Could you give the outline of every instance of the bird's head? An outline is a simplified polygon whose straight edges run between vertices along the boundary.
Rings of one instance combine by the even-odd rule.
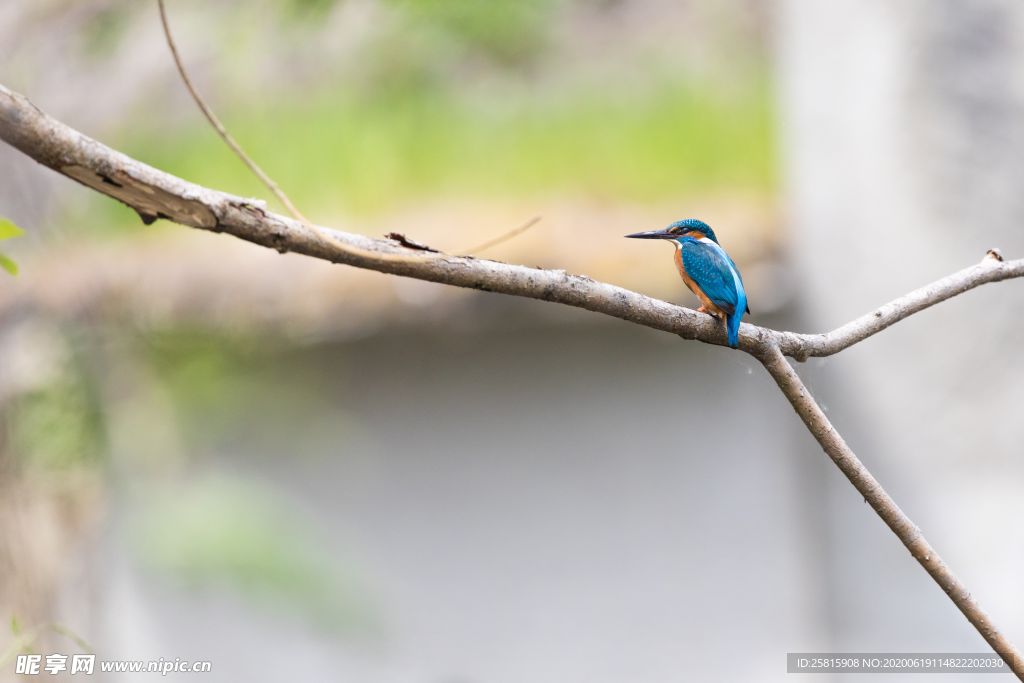
[[[624,236],[628,238],[677,240],[680,238],[689,236],[699,240],[705,237],[713,241],[717,244],[718,242],[713,230],[705,223],[696,219],[686,219],[675,222],[663,230],[636,233]]]

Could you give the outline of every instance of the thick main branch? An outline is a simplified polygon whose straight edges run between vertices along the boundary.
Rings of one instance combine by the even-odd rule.
[[[469,257],[407,249],[394,240],[378,240],[319,227],[312,229],[298,221],[266,211],[264,202],[234,196],[190,183],[117,152],[46,115],[21,95],[0,86],[0,138],[38,162],[135,209],[146,223],[161,217],[191,227],[226,233],[283,252],[294,252],[337,263],[434,282],[560,303],[604,314],[705,343],[725,346],[727,339],[721,325],[710,316],[611,285],[561,271],[544,270]],[[776,331],[748,324],[741,325],[740,348],[754,354],[772,345],[797,360],[834,354],[929,306],[985,283],[1024,276],[1024,259],[1005,263],[990,258],[890,303],[828,334],[812,335]]]

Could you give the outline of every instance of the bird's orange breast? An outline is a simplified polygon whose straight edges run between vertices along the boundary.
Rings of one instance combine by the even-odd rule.
[[[682,279],[688,288],[698,297],[706,311],[717,314],[724,320],[725,318],[725,312],[716,305],[708,298],[697,284],[687,273],[682,260],[682,250],[677,248],[674,255],[674,261],[678,271]]]

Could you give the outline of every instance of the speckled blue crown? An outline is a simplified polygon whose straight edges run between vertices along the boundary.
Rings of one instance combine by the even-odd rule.
[[[711,227],[702,221],[695,219],[683,219],[672,224],[666,229],[672,232],[684,233],[694,231],[702,233],[712,240],[719,243]]]

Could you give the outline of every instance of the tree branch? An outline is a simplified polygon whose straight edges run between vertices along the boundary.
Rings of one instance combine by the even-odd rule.
[[[872,336],[909,316],[984,284],[1024,276],[1024,259],[1005,261],[996,249],[989,251],[980,263],[948,276],[897,299],[826,334],[815,335],[799,334],[788,332],[774,332],[779,350],[801,362],[810,357],[830,356]]]
[[[442,253],[426,253],[401,247],[397,241],[375,239],[314,226],[267,211],[264,201],[239,197],[190,183],[140,162],[107,147],[43,113],[25,98],[0,85],[0,138],[38,162],[134,209],[148,223],[161,217],[187,226],[224,233],[282,252],[294,252],[337,263],[451,285],[560,303],[604,314],[708,344],[727,346],[725,331],[712,316],[577,275]],[[802,361],[811,356],[830,356],[910,315],[981,284],[1024,276],[1024,260],[1003,262],[987,257],[983,262],[901,298],[829,334],[811,335],[776,331],[744,323],[740,332],[740,349],[755,354],[773,344],[785,354]]]
[[[198,186],[144,164],[99,143],[46,115],[22,96],[0,85],[0,138],[38,162],[135,209],[147,223],[161,217],[187,226],[224,233],[282,252],[295,252],[336,263],[456,286],[560,303],[604,314],[709,344],[726,346],[725,330],[713,317],[582,276],[479,259],[411,250],[392,240],[377,240],[309,225],[266,211],[265,204]],[[1002,636],[913,524],[864,467],[827,420],[784,356],[800,359],[835,354],[924,309],[986,283],[1024,276],[1024,260],[1004,261],[992,251],[982,262],[909,294],[825,335],[810,335],[776,331],[747,324],[740,326],[740,348],[761,360],[820,445],[994,649],[1024,682],[1024,660],[1010,642]]]
[[[858,491],[956,605],[989,644],[1007,663],[1018,677],[1024,679],[1024,658],[1014,646],[992,623],[990,618],[980,607],[963,584],[929,544],[920,530],[897,505],[865,467],[834,428],[777,346],[770,346],[759,358],[816,440]]]

